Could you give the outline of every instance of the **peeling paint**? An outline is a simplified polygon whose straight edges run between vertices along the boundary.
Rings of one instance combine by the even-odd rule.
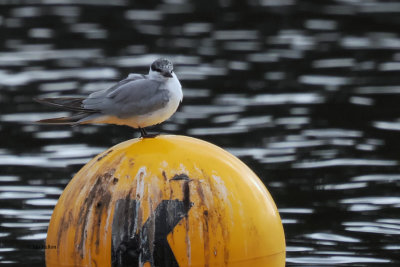
[[[139,204],[144,194],[144,187],[145,183],[144,182],[144,178],[146,174],[146,167],[141,167],[138,172],[135,178],[136,182],[136,211],[137,216],[135,216],[134,227],[133,235],[135,233],[136,233],[141,226],[142,220],[142,214],[139,208],[140,208]]]
[[[168,162],[164,160],[163,160],[160,165],[161,165],[162,168],[165,169],[168,167]]]
[[[103,208],[100,211],[96,212],[96,205],[104,205],[106,210],[111,200],[111,195],[109,191],[108,185],[113,177],[115,170],[116,169],[112,169],[102,175],[97,177],[97,179],[95,183],[92,187],[79,210],[78,217],[77,226],[77,230],[75,234],[75,244],[77,244],[77,249],[80,256],[82,259],[84,256],[84,243],[86,243],[88,222],[89,222],[92,215],[97,216],[97,221],[95,221],[93,226],[94,230],[96,236],[97,234],[96,240],[99,240],[100,231],[99,226],[101,218],[102,213],[101,212]],[[96,244],[96,251],[98,248],[98,241]]]
[[[179,171],[180,173],[184,173],[184,174],[188,175],[188,173],[189,173],[184,164],[181,163],[179,166],[180,166],[180,170]]]
[[[228,191],[222,179],[218,176],[214,174],[211,177],[213,178],[215,182],[218,187],[218,192],[221,193],[221,197],[225,200],[228,200]]]
[[[223,240],[222,240],[224,260],[224,264],[227,265],[229,261],[229,251],[226,244],[229,244],[230,237],[229,236],[229,231],[227,230],[225,222],[229,222],[232,218],[226,218],[226,210],[224,201],[218,201],[220,194],[219,186],[215,185],[213,182],[214,179],[210,180],[212,179],[206,174],[208,173],[203,172],[203,176],[207,181],[207,186],[211,192],[212,198],[210,199],[216,199],[217,201],[213,201],[213,216],[215,216],[217,224],[215,225],[210,225],[215,229],[221,231]]]

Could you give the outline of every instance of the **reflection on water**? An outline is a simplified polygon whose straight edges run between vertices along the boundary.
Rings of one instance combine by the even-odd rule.
[[[399,215],[400,202],[399,141],[400,120],[398,106],[400,99],[400,37],[398,33],[400,5],[394,1],[324,1],[266,0],[241,2],[228,0],[206,3],[197,0],[159,1],[131,5],[126,1],[76,1],[72,0],[52,1],[35,0],[9,6],[9,1],[0,1],[0,106],[0,264],[43,266],[45,253],[39,249],[45,240],[47,227],[54,205],[68,181],[88,160],[108,147],[138,135],[137,131],[125,127],[105,126],[58,127],[32,124],[32,121],[69,114],[34,104],[31,97],[88,94],[108,87],[131,72],[146,72],[150,62],[162,55],[172,59],[184,88],[184,102],[173,118],[151,130],[193,136],[204,139],[223,147],[243,160],[256,172],[268,187],[280,210],[287,240],[287,266],[398,266],[400,224]]]

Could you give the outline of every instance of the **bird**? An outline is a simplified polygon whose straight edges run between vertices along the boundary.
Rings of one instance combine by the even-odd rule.
[[[148,134],[145,128],[151,126],[159,124],[170,118],[176,111],[183,98],[182,86],[173,70],[173,65],[171,61],[165,58],[159,58],[152,63],[147,75],[132,73],[125,78],[110,88],[94,92],[86,97],[65,97],[43,98],[34,98],[35,102],[75,112],[71,116],[54,118],[39,120],[38,123],[55,124],[68,124],[74,126],[82,124],[109,124],[126,125],[140,130],[141,137],[145,138],[154,137],[155,135]]]

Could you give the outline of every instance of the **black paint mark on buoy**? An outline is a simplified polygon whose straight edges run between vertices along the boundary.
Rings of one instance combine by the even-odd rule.
[[[109,150],[101,156],[99,157],[98,157],[97,161],[100,161],[101,160],[112,152],[113,152],[112,148],[111,150]]]
[[[189,184],[190,180],[185,180],[185,182],[183,184],[183,202],[185,210],[189,210],[191,208],[192,204],[190,201],[190,188]]]
[[[172,179],[171,177],[170,181],[176,181],[181,180],[190,181],[190,178],[185,174],[176,174]]]
[[[112,267],[137,266],[141,266],[147,262],[153,267],[157,266],[172,267],[179,267],[174,255],[167,241],[167,236],[175,227],[188,213],[192,205],[187,205],[186,201],[174,200],[163,200],[139,230],[134,232],[135,221],[137,223],[136,205],[138,201],[126,198],[117,200],[114,215],[112,227]]]

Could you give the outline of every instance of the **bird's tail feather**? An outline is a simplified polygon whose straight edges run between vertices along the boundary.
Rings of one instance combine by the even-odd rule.
[[[64,117],[45,119],[37,121],[37,123],[45,124],[49,124],[68,125],[75,126],[79,124],[80,124],[80,120],[86,117],[88,114],[83,113],[79,113],[69,117]]]
[[[95,113],[98,111],[90,109],[87,109],[82,106],[82,103],[85,98],[79,97],[59,97],[55,98],[34,98],[35,101],[39,103],[51,106],[69,110],[74,111],[90,113]]]

